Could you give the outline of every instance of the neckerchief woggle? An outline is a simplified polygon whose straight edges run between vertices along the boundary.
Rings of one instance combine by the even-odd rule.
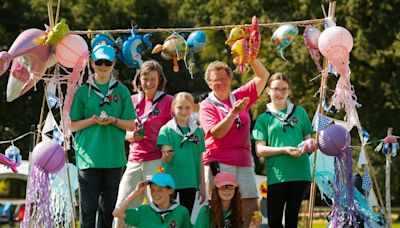
[[[166,218],[170,212],[171,212],[176,208],[177,208],[179,204],[175,201],[172,201],[170,207],[166,209],[160,209],[154,202],[150,202],[150,204],[149,204],[152,209],[159,214],[160,214],[161,220],[162,218],[162,223],[164,223],[166,219]]]
[[[135,121],[139,128],[143,128],[144,125],[150,116],[153,112],[156,106],[161,99],[162,98],[166,95],[166,93],[162,91],[156,91],[155,97],[154,97],[152,105],[150,109],[142,116],[141,120],[140,121],[138,117]],[[135,110],[138,105],[145,97],[143,92],[139,92],[135,105]]]
[[[225,109],[225,105],[216,98],[213,92],[210,92],[208,95],[207,99],[215,105],[222,111],[226,114],[228,114],[230,110],[229,111],[226,107]],[[238,129],[243,125],[240,118],[238,114],[237,114],[235,118],[236,128]],[[230,91],[229,96],[229,100],[232,107],[233,107],[234,103],[235,105],[236,100],[233,94]]]
[[[178,125],[176,121],[176,117],[175,117],[166,123],[167,126],[174,131],[180,136],[182,137],[182,140],[180,144],[180,148],[182,148],[184,143],[187,142],[191,142],[197,144],[199,143],[199,137],[193,134],[197,131],[198,125],[196,124],[194,119],[190,118],[188,126],[189,128],[189,132],[185,134],[183,134],[183,132],[181,128]]]
[[[103,101],[99,104],[101,108],[104,104],[106,104],[110,105],[110,95],[112,94],[114,87],[115,89],[118,85],[118,83],[115,78],[111,75],[108,84],[108,89],[106,95],[103,95],[101,91],[98,87],[94,81],[94,74],[93,74],[89,76],[87,81],[86,84],[88,85],[89,89],[93,89],[93,90],[102,100]]]
[[[294,128],[292,124],[290,123],[289,118],[293,115],[296,108],[296,106],[292,103],[288,101],[286,101],[287,112],[285,117],[284,118],[280,115],[276,109],[272,107],[272,103],[269,103],[266,105],[267,107],[266,113],[269,113],[276,118],[282,122],[282,129],[285,133],[286,129],[286,126],[290,126],[290,127]]]

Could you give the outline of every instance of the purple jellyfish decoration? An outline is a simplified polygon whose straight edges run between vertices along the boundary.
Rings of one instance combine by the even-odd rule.
[[[49,173],[54,173],[60,170],[65,165],[65,155],[63,147],[62,147],[53,140],[45,140],[37,144],[32,153],[31,168],[29,175],[29,180],[27,197],[25,207],[26,208],[25,212],[24,219],[21,225],[22,228],[33,227],[46,227],[53,228],[54,226],[52,222],[50,208],[50,198],[51,194],[50,185]]]

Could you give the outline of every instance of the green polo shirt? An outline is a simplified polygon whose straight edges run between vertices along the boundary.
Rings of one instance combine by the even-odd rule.
[[[126,225],[130,226],[134,226],[140,228],[168,228],[172,227],[181,228],[187,228],[191,227],[190,218],[189,213],[185,207],[180,205],[177,207],[167,215],[164,221],[162,221],[161,215],[155,211],[148,205],[142,205],[136,208],[126,210],[126,216],[125,221]],[[172,226],[175,224],[177,226]]]
[[[303,141],[305,136],[312,133],[313,131],[312,127],[306,112],[303,107],[297,106],[292,116],[289,121],[293,127],[286,126],[286,131],[283,131],[282,126],[282,122],[269,113],[262,113],[257,119],[252,134],[252,139],[259,141],[265,141],[267,146],[276,147],[284,147],[288,146],[297,147],[299,143]],[[292,181],[311,181],[310,165],[308,155],[309,154],[305,153],[298,157],[294,157],[284,154],[268,157],[266,159],[267,185]],[[287,109],[277,111],[282,117],[286,116]]]
[[[160,130],[157,142],[157,146],[166,145],[172,146],[174,154],[168,164],[163,163],[163,167],[166,173],[170,174],[173,178],[175,182],[176,189],[191,188],[199,189],[200,185],[200,165],[202,154],[205,150],[204,134],[202,129],[199,126],[193,134],[199,139],[197,144],[187,141],[183,143],[181,148],[181,142],[184,137],[181,136],[172,129],[165,124]],[[182,127],[183,135],[189,132],[189,127]]]
[[[76,132],[74,141],[76,154],[76,160],[78,169],[97,168],[116,168],[124,166],[127,162],[126,158],[124,145],[125,131],[111,124],[107,125],[102,125],[94,124],[86,128]],[[75,121],[90,118],[94,115],[100,116],[102,111],[105,111],[108,116],[113,116],[119,119],[129,120],[136,118],[136,113],[133,106],[129,90],[122,84],[120,83],[112,92],[112,98],[109,104],[100,105],[102,99],[91,89],[86,85],[82,85],[76,92],[71,109],[70,117],[71,121]],[[103,94],[107,94],[108,84],[97,85]]]

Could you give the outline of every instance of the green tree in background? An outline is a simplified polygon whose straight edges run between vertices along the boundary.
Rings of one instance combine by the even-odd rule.
[[[291,0],[286,1],[270,0],[250,0],[246,1],[234,0],[216,0],[212,1],[196,0],[71,0],[62,2],[60,16],[66,20],[72,30],[91,30],[128,28],[135,23],[141,28],[170,28],[241,24],[249,24],[253,15],[256,15],[261,23],[292,21],[323,18],[321,4],[329,5],[327,0],[317,1]],[[355,89],[358,102],[363,105],[358,111],[362,126],[370,133],[372,142],[385,137],[387,127],[394,127],[394,135],[400,135],[399,109],[400,105],[400,82],[399,78],[400,56],[400,15],[397,11],[400,7],[400,0],[375,1],[371,0],[349,0],[337,2],[336,14],[337,24],[348,29],[354,37],[354,47],[350,56],[351,79]],[[302,34],[305,27],[299,27],[300,33],[294,43],[285,49],[286,62],[281,59],[277,49],[271,42],[271,35],[277,27],[265,28],[261,28],[262,42],[259,57],[272,73],[280,71],[287,73],[292,78],[293,84],[292,101],[304,105],[311,119],[316,109],[319,97],[317,93],[320,83],[319,78],[313,80],[319,73],[304,44]],[[180,70],[177,74],[172,71],[172,61],[163,60],[159,55],[151,55],[149,50],[142,50],[142,59],[155,58],[162,63],[168,79],[167,92],[172,94],[184,90],[197,94],[206,93],[209,89],[202,78],[208,62],[215,60],[222,60],[233,66],[229,47],[224,44],[230,29],[225,30],[207,30],[207,45],[203,50],[195,55],[194,79],[191,78],[182,61],[180,61]],[[0,139],[4,140],[16,137],[30,130],[30,125],[38,123],[43,94],[43,82],[38,83],[37,87],[11,103],[6,103],[5,97],[9,70],[0,79],[1,98],[0,129]],[[8,50],[16,37],[26,29],[35,27],[43,29],[48,20],[46,1],[40,0],[3,0],[0,4],[0,46],[1,50]],[[400,205],[400,160],[394,157],[392,167],[392,189],[393,204]],[[374,142],[367,150],[378,177],[380,187],[384,185],[384,155],[373,152]],[[119,62],[117,68],[120,73],[120,78],[130,89],[135,70],[126,67],[123,63]],[[264,111],[269,98],[264,94],[251,110],[253,120]],[[253,72],[247,72],[242,75],[235,75],[233,86],[238,86],[251,79]],[[154,45],[162,42],[170,33],[153,33],[151,39]],[[337,80],[336,76],[329,76],[329,84],[328,99],[332,96]],[[26,159],[28,142],[27,138],[15,143],[22,151]],[[357,133],[353,129],[353,145],[360,145]],[[342,109],[339,113],[333,112],[330,116],[342,119],[344,114]],[[354,159],[358,158],[359,151],[354,148]],[[3,151],[9,145],[0,145]],[[323,31],[322,23],[316,27]],[[130,34],[113,34],[124,37]],[[57,4],[54,0],[54,12]],[[186,39],[189,33],[184,33]]]

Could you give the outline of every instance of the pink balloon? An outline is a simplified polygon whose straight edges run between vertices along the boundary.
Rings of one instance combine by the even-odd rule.
[[[309,26],[305,29],[303,37],[304,42],[308,49],[310,53],[311,57],[315,63],[319,71],[322,71],[322,68],[319,62],[320,58],[320,56],[318,48],[318,41],[321,34],[321,32],[317,29],[313,27]]]
[[[342,27],[338,26],[332,26],[322,32],[318,41],[318,46],[321,53],[331,62],[335,69],[339,73],[343,76],[347,76],[349,71],[349,54],[352,49],[353,45],[353,38],[350,32],[346,29]]]
[[[81,36],[75,34],[71,34],[66,36],[57,44],[55,51],[57,60],[61,65],[62,65],[69,68],[74,68],[77,63],[80,57],[88,53],[88,47],[85,41]]]

